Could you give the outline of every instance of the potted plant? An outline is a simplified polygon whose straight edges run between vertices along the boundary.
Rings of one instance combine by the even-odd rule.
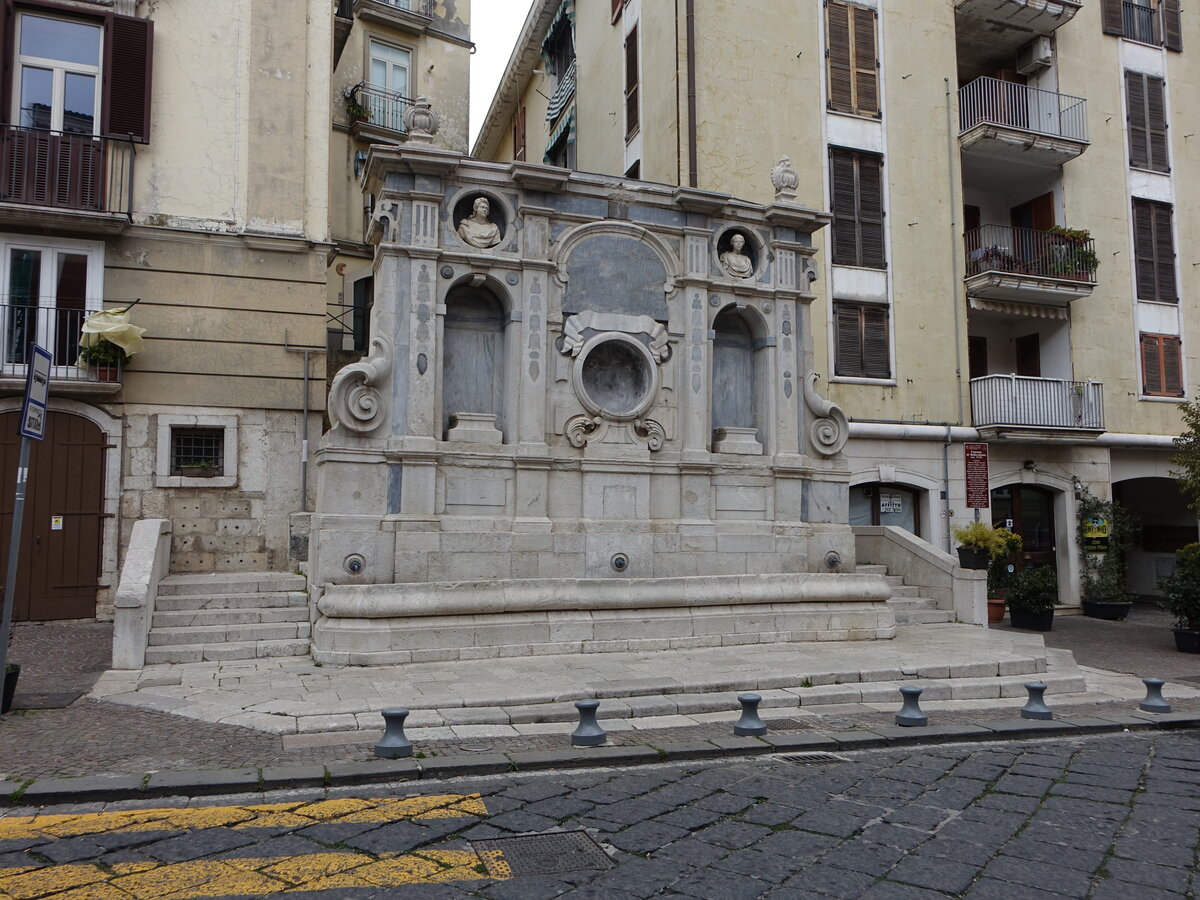
[[[179,463],[180,474],[185,477],[209,478],[218,475],[218,467],[216,462],[212,460],[193,460]]]
[[[986,569],[994,555],[994,551],[997,546],[996,530],[990,524],[980,521],[976,521],[964,526],[955,526],[952,530],[953,535],[959,544],[957,548],[960,564],[963,568],[976,569]]]
[[[987,585],[988,623],[992,624],[1000,622],[1004,616],[1007,590],[1011,576],[1005,561],[1022,549],[1023,541],[1021,537],[1008,529],[1002,527],[994,529],[996,538],[988,568]]]
[[[6,714],[11,708],[21,669],[19,665],[12,663],[7,663],[5,669],[2,696],[0,699],[0,714]]]
[[[1136,518],[1117,502],[1098,498],[1082,485],[1078,491],[1077,543],[1080,551],[1083,591],[1082,603],[1083,613],[1088,616],[1113,621],[1124,620],[1132,608],[1132,598],[1127,589],[1127,573],[1126,550],[1131,537],[1137,532]]]
[[[1072,229],[1056,225],[1047,230],[1056,239],[1050,264],[1050,275],[1094,281],[1099,260],[1091,244],[1092,236],[1087,229]]]
[[[1175,569],[1172,575],[1161,583],[1165,596],[1159,603],[1176,618],[1174,633],[1177,650],[1183,652],[1200,653],[1200,543],[1191,543],[1177,551]]]
[[[367,122],[371,120],[371,111],[370,107],[360,102],[357,98],[353,96],[347,98],[346,108],[346,113],[351,122]]]
[[[1007,602],[1011,625],[1015,628],[1039,631],[1052,630],[1054,607],[1059,604],[1057,574],[1051,566],[1040,566],[1026,569],[1013,575],[1008,591]]]
[[[121,347],[101,337],[94,345],[81,347],[79,355],[80,361],[86,362],[89,368],[95,375],[97,381],[104,382],[116,382],[118,377],[119,367],[128,361],[129,357]]]

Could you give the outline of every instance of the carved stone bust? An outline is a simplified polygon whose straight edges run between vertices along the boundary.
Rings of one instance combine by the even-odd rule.
[[[475,199],[472,206],[472,214],[459,222],[456,232],[461,240],[468,245],[482,249],[487,249],[495,246],[501,242],[501,236],[499,226],[490,221],[490,201],[482,196]]]
[[[730,275],[740,278],[749,278],[754,272],[754,263],[750,257],[742,253],[746,240],[743,235],[735,233],[730,239],[730,249],[720,254],[719,259],[722,266]]]

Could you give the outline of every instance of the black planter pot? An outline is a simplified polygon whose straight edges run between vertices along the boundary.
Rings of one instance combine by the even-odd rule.
[[[1173,629],[1177,650],[1181,652],[1194,653],[1200,653],[1200,631],[1181,629]]]
[[[960,546],[957,551],[961,567],[969,569],[987,569],[990,559],[989,553],[985,550]]]
[[[1112,621],[1123,621],[1129,613],[1132,607],[1132,601],[1107,601],[1091,600],[1084,598],[1082,602],[1082,611],[1085,616]]]
[[[13,664],[11,669],[5,672],[2,697],[2,706],[0,706],[0,714],[6,714],[11,708],[20,672],[20,665]]]
[[[1052,630],[1054,614],[1053,609],[1043,612],[1030,612],[1013,609],[1010,605],[1009,610],[1010,623],[1013,628],[1046,632]]]

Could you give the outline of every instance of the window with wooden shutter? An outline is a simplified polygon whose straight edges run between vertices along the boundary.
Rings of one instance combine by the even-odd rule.
[[[525,106],[520,106],[513,117],[513,138],[514,160],[523,162],[526,158],[526,110]]]
[[[1104,33],[1128,38],[1135,41],[1163,46],[1172,51],[1182,51],[1181,0],[1101,0],[1102,29]]]
[[[1125,35],[1123,11],[1123,0],[1101,0],[1102,27],[1103,33],[1121,36]]]
[[[1162,13],[1162,42],[1166,49],[1174,51],[1182,51],[1182,36],[1181,7],[1180,0],[1160,0]]]
[[[611,15],[611,20],[614,24],[618,19],[625,5],[626,0],[612,0]]]
[[[635,25],[626,37],[624,46],[625,64],[625,85],[624,89],[625,103],[625,122],[626,126],[625,135],[626,141],[639,130],[638,87],[639,66],[638,59],[638,29]]]
[[[885,268],[882,157],[876,154],[839,148],[830,148],[831,191],[833,220],[833,264],[873,268]]]
[[[138,142],[145,143],[149,141],[150,130],[153,24],[150,20],[112,14],[106,30],[103,123],[103,134],[115,137],[131,137]]]
[[[1171,204],[1135,199],[1133,203],[1135,265],[1137,299],[1173,303],[1178,301],[1176,286]]]
[[[878,80],[878,56],[876,48],[876,12],[872,8],[831,0],[827,4],[827,39],[828,107],[836,111],[875,116],[880,115]]]
[[[1143,333],[1140,337],[1142,363],[1143,393],[1150,396],[1184,397],[1182,371],[1181,342],[1179,337],[1172,335],[1150,334]]]
[[[1125,75],[1126,85],[1127,115],[1130,140],[1130,165],[1136,168],[1143,168],[1161,172],[1169,172],[1167,149],[1167,125],[1165,113],[1165,100],[1164,83],[1162,79],[1139,72],[1127,71]]]
[[[869,305],[838,304],[835,309],[836,345],[835,374],[839,376],[887,379],[891,377],[888,332],[888,312],[886,307]]]

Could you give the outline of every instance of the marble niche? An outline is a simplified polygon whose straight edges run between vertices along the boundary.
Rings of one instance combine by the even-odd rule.
[[[317,454],[318,492],[310,570],[316,660],[346,664],[694,647],[786,640],[881,639],[896,632],[885,585],[877,578],[853,575],[854,544],[847,520],[846,416],[819,393],[812,352],[813,234],[830,220],[782,189],[766,207],[708,192],[597,176],[523,163],[483,163],[425,146],[376,147],[368,158],[365,183],[376,202],[369,236],[375,247],[370,353],[335,376],[329,401],[331,427]]]

